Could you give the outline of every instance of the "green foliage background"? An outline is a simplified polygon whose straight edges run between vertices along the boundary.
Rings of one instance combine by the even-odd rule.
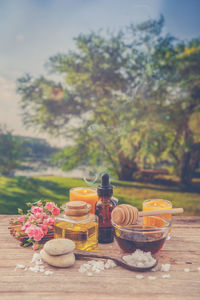
[[[59,205],[66,203],[69,199],[69,189],[73,187],[82,186],[87,186],[84,180],[78,179],[58,177],[33,177],[35,178],[19,177],[10,178],[8,177],[0,177],[0,214],[17,214],[18,208],[19,207],[25,211],[27,208],[25,203],[38,201],[40,199],[46,199],[50,201],[53,201]],[[183,192],[176,186],[170,186],[150,184],[124,182],[120,181],[114,181],[112,183],[114,187],[114,196],[118,198],[120,203],[127,203],[135,206],[141,210],[142,208],[142,203],[145,199],[160,198],[171,200],[174,207],[184,207],[184,215],[200,215],[200,194],[196,192]]]
[[[140,168],[154,168],[166,164],[171,172],[179,176],[182,185],[190,185],[195,171],[199,166],[200,154],[200,135],[197,123],[193,119],[199,120],[200,104],[200,42],[198,38],[187,41],[181,41],[168,34],[163,34],[164,19],[162,15],[158,20],[149,20],[137,25],[130,25],[116,33],[107,34],[99,32],[93,32],[89,34],[81,34],[75,38],[75,50],[64,54],[58,54],[50,57],[46,65],[49,74],[55,74],[60,77],[61,81],[57,83],[46,77],[33,78],[30,74],[18,79],[18,92],[21,97],[21,105],[24,123],[28,126],[37,127],[52,134],[61,135],[68,140],[72,140],[73,144],[54,156],[54,161],[65,170],[70,170],[80,165],[105,165],[110,173],[122,180],[133,180]]]

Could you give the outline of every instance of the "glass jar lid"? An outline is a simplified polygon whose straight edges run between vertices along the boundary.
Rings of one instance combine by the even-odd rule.
[[[83,201],[71,201],[67,203],[66,202],[66,207],[64,213],[68,216],[82,216],[88,214],[91,207],[91,204],[87,203]]]

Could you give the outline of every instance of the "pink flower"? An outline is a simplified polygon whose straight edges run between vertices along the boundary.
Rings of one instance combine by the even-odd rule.
[[[44,210],[42,209],[44,208],[36,206],[32,206],[31,211],[31,213],[36,214],[36,213],[40,213]]]
[[[55,217],[56,216],[60,214],[60,209],[58,207],[54,207],[52,211],[52,213]]]
[[[49,218],[48,217],[48,215],[47,214],[43,212],[43,219]]]
[[[40,201],[38,202],[37,203],[38,206],[42,206],[42,204]]]
[[[36,226],[34,225],[29,225],[31,226],[27,227],[25,231],[29,237],[30,238],[32,238],[34,234],[34,231]]]
[[[55,224],[55,220],[51,218],[48,218],[47,221],[47,225],[49,225],[50,226]]]
[[[44,236],[44,233],[42,229],[38,227],[36,227],[34,231],[33,239],[36,241],[40,241]]]
[[[22,223],[26,222],[25,221],[25,217],[26,216],[22,215],[18,217],[18,221]]]
[[[36,217],[37,219],[41,219],[42,221],[43,218],[43,214],[41,213],[36,213]]]
[[[48,225],[47,224],[43,224],[41,227],[45,235],[46,234],[48,233]]]
[[[43,224],[47,224],[49,222],[47,220],[49,219],[44,219],[43,222]]]
[[[22,227],[22,230],[25,230],[31,226],[31,224],[28,220]]]
[[[45,206],[45,207],[47,210],[52,211],[53,207],[54,209],[55,204],[52,202],[47,202]]]
[[[40,241],[43,238],[44,234],[43,229],[34,225],[32,225],[26,229],[26,233],[28,234],[29,238],[33,238],[35,242],[36,241]]]
[[[34,215],[30,215],[28,219],[29,219],[30,222],[34,220],[35,220],[35,216]]]

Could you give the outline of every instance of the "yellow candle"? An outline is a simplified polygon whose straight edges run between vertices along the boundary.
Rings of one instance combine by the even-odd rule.
[[[172,207],[172,203],[170,201],[162,199],[151,199],[149,200],[145,200],[143,203],[143,211],[159,210],[166,209],[171,209]],[[149,224],[151,223],[150,221],[151,219],[147,217],[143,217],[143,224],[146,225],[156,225],[154,224]],[[160,215],[160,217],[167,218],[165,219],[171,220],[171,214],[162,214],[164,215]]]
[[[96,203],[98,200],[97,190],[93,188],[81,187],[76,187],[78,188],[74,188],[70,189],[70,201],[83,201],[88,203],[91,204],[91,208],[90,213],[95,213],[95,209]]]

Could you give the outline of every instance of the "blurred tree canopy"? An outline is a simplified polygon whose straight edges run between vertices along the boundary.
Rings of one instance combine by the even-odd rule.
[[[7,176],[12,174],[12,173],[16,168],[20,166],[21,162],[22,154],[22,145],[20,141],[14,136],[12,134],[5,126],[1,125],[0,128],[0,173]]]
[[[28,126],[34,126],[55,135],[61,135],[68,139],[73,140],[73,146],[67,147],[54,157],[66,171],[83,164],[104,165],[121,180],[132,180],[139,168],[153,167],[165,161],[170,161],[173,167],[173,172],[179,175],[183,184],[189,184],[193,173],[199,162],[200,154],[199,112],[200,106],[200,40],[196,39],[186,42],[180,41],[168,34],[164,36],[162,30],[165,21],[162,16],[157,20],[150,20],[138,25],[131,25],[116,33],[109,33],[93,32],[89,34],[81,34],[75,39],[76,49],[65,54],[58,54],[50,58],[46,66],[50,73],[61,77],[61,82],[57,83],[45,77],[34,78],[28,74],[18,80],[18,92],[21,96],[21,105],[24,123]]]

